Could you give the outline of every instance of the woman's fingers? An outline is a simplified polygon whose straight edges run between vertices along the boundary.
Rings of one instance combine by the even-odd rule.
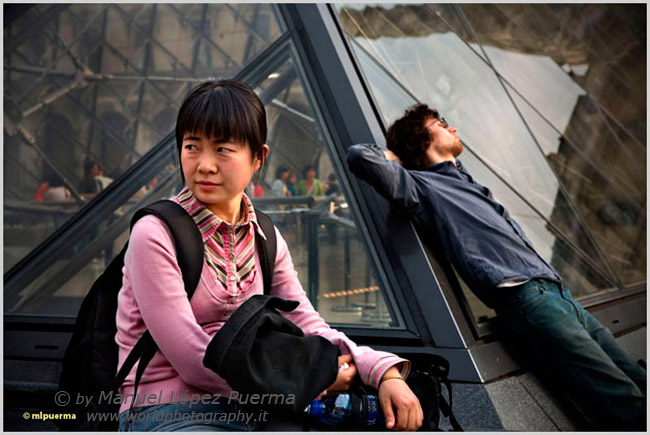
[[[387,424],[387,429],[399,430],[403,431],[406,430],[413,431],[418,429],[421,425],[423,415],[419,401],[405,382],[399,381],[388,381],[380,383],[379,397]],[[396,412],[392,411],[395,407]]]
[[[385,420],[387,429],[393,429],[395,425],[395,419],[392,406],[392,402],[389,396],[380,397],[380,405],[381,405]]]
[[[338,366],[340,367],[344,364],[346,363],[349,364],[353,362],[353,359],[351,355],[347,354],[348,355],[342,355],[338,357]]]

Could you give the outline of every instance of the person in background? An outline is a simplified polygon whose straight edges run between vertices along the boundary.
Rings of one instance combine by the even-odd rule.
[[[100,190],[100,191],[106,189],[114,180],[111,178],[104,175],[104,168],[100,165],[98,165],[98,171],[97,175],[94,176],[95,180],[99,182]]]
[[[72,200],[72,195],[68,188],[65,187],[63,179],[58,174],[49,168],[46,172],[45,181],[39,190],[43,190],[42,197],[42,202],[49,202],[70,201],[72,205],[60,207],[64,209],[73,208]],[[64,213],[58,213],[54,212],[52,216],[55,228],[59,228],[68,219],[69,215]],[[42,189],[44,185],[46,189]]]
[[[297,194],[296,188],[297,184],[297,177],[295,173],[291,171],[287,181],[286,186],[290,194],[290,196],[296,196]]]
[[[434,232],[452,264],[474,293],[489,307],[494,308],[505,332],[523,354],[562,389],[597,430],[646,430],[646,371],[625,352],[608,329],[574,300],[559,274],[535,249],[521,227],[503,206],[496,201],[489,189],[479,184],[457,158],[464,149],[455,129],[436,111],[422,103],[412,107],[388,129],[386,139],[388,151],[371,144],[354,145],[347,151],[350,170],[388,200],[396,211],[412,217],[420,232],[432,238]]]
[[[250,182],[245,191],[247,195],[251,197],[258,198],[264,197],[264,190],[260,182],[259,184],[260,174],[258,170],[253,176]]]
[[[286,184],[289,178],[290,173],[288,169],[283,166],[279,166],[276,171],[276,177],[272,184],[271,189],[271,196],[276,197],[282,197],[291,196]]]
[[[72,194],[64,185],[63,179],[59,175],[52,171],[48,175],[46,180],[47,186],[42,195],[42,199],[44,202],[65,201],[72,200]]]
[[[325,191],[325,195],[339,194],[340,192],[340,187],[337,180],[336,176],[334,173],[330,173],[327,180],[324,184]]]
[[[88,159],[84,160],[84,176],[81,182],[79,191],[82,197],[86,199],[93,199],[102,189],[102,183],[95,178],[103,174],[100,165],[95,161]]]
[[[324,195],[324,189],[321,181],[316,178],[316,171],[314,165],[308,165],[303,169],[303,174],[305,178],[298,183],[297,190],[297,196],[311,196],[315,197]]]

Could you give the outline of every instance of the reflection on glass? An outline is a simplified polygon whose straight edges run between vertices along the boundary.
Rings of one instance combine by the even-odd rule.
[[[84,184],[86,161],[98,162],[107,178],[115,180],[174,128],[178,105],[187,90],[200,81],[213,76],[233,77],[280,36],[281,32],[272,4],[229,5],[225,4],[119,4],[32,5],[20,18],[4,25],[4,79],[4,193],[11,201],[4,209],[4,269],[8,270],[85,204],[93,195]],[[45,23],[34,28],[33,22]]]
[[[646,236],[646,214],[643,195],[645,195],[645,176],[642,186],[629,175],[633,165],[645,162],[638,159],[633,160],[609,153],[607,160],[600,158],[594,159],[592,154],[572,142],[575,138],[580,116],[576,115],[565,138],[514,91],[510,93],[539,143],[545,151],[549,163],[566,187],[569,194],[584,218],[586,224],[598,243],[602,247],[615,271],[625,285],[639,283],[646,279],[645,249],[639,249],[641,243],[645,244]],[[586,127],[583,132],[590,135],[589,139],[581,142],[603,147],[604,143]]]
[[[372,264],[352,218],[348,203],[329,156],[323,127],[317,120],[315,109],[291,55],[286,55],[286,61],[266,77],[250,79],[255,83],[262,83],[255,89],[267,109],[268,134],[267,141],[271,150],[265,165],[253,179],[248,191],[256,207],[269,214],[287,242],[300,281],[313,304],[327,322],[370,326],[383,328],[400,326],[403,322],[390,314],[384,298],[387,292],[375,277]],[[154,179],[133,181],[143,185],[141,191],[114,210],[100,210],[104,215],[86,234],[71,236],[65,258],[61,258],[30,283],[14,293],[5,294],[5,312],[75,316],[81,301],[93,282],[127,241],[130,216],[136,209],[157,199],[173,196],[181,186],[174,140],[167,142],[163,162],[158,164],[161,169]],[[287,183],[299,186],[305,180],[304,167],[313,165],[315,178],[320,180],[322,191],[317,192],[312,188],[317,182],[305,183],[312,192],[303,196],[297,189],[290,193]],[[149,122],[158,122],[154,116]]]
[[[408,89],[403,88],[398,81],[390,75],[389,71],[378,62],[360,45],[356,44],[356,40],[350,40],[357,48],[356,53],[358,60],[361,65],[367,81],[371,84],[371,91],[378,105],[382,110],[382,115],[385,120],[393,120],[398,118],[403,115],[405,109],[418,101],[408,93]]]
[[[400,323],[389,315],[380,286],[374,275],[371,264],[359,234],[355,227],[347,201],[329,156],[322,127],[318,122],[313,104],[293,62],[289,60],[262,83],[258,91],[267,108],[269,132],[267,141],[271,150],[257,183],[263,193],[263,198],[254,198],[254,203],[271,216],[286,240],[303,287],[325,320],[334,323],[346,323],[370,325],[379,327],[396,326]],[[305,169],[312,166],[314,181],[308,184],[309,174]],[[323,187],[316,195],[318,183]]]
[[[4,297],[5,313],[75,316],[79,309],[82,299],[95,281],[114,257],[118,254],[128,239],[128,230],[131,217],[136,210],[159,199],[171,196],[179,187],[180,178],[177,166],[175,145],[170,142],[165,155],[167,161],[155,177],[146,179],[141,176],[131,177],[135,193],[113,209],[103,208],[94,210],[98,217],[94,219],[90,227],[84,231],[69,233],[65,239],[66,247],[63,254],[53,259],[52,265],[39,272],[35,279],[23,286],[5,288]],[[27,210],[31,213],[38,211],[38,206],[31,206],[37,210]],[[31,265],[37,269],[40,264]]]
[[[609,34],[619,32],[631,51],[639,45],[639,36],[629,29],[613,30],[613,22],[634,22],[639,8],[610,7],[606,5],[437,5],[342,5],[337,8],[344,29],[387,125],[391,124],[415,98],[436,108],[457,128],[464,143],[483,163],[466,154],[460,157],[471,172],[486,183],[519,220],[541,254],[562,272],[580,296],[645,281],[645,209],[646,151],[634,129],[624,119],[645,119],[645,62],[633,61],[626,55],[605,68],[612,47],[620,42],[597,37],[593,29],[608,29]],[[610,86],[607,76],[624,65],[628,68],[625,80],[644,77],[632,82],[639,92],[633,96],[616,95],[619,84]],[[622,108],[619,100],[633,98],[632,108]],[[553,25],[560,28],[565,39],[556,40]],[[486,165],[491,176],[479,177]],[[608,48],[602,55],[594,47]]]
[[[473,177],[481,184],[489,186],[496,200],[502,204],[506,205],[511,215],[522,227],[540,255],[548,261],[558,271],[565,281],[566,286],[579,295],[591,294],[601,291],[614,289],[615,285],[603,272],[598,263],[593,261],[597,254],[593,252],[583,252],[572,245],[572,241],[567,238],[550,224],[545,217],[532,207],[510,187],[505,185],[492,171],[478,160],[472,151],[467,151],[461,157],[464,165],[472,168],[471,172]]]
[[[646,148],[638,139],[645,140],[645,132],[636,135],[639,125],[645,125],[645,64],[640,65],[638,55],[633,59],[626,53],[638,51],[639,37],[630,31],[638,19],[635,15],[641,12],[639,7],[623,8],[619,5],[550,7],[546,5],[464,5],[458,8],[475,28],[483,47],[470,38],[465,38],[480,56],[486,56],[507,83],[512,97],[572,200],[577,206],[594,238],[607,257],[608,262],[624,285],[631,285],[645,281],[645,251],[646,229],[645,207],[646,185]],[[608,210],[621,210],[626,217],[623,225],[602,217]],[[502,33],[491,31],[488,22],[500,21],[508,31]],[[595,28],[617,34],[616,40],[605,38],[595,32]],[[443,19],[453,19],[454,14],[442,10]],[[616,27],[614,23],[626,23],[628,27]],[[613,55],[618,49],[623,49],[625,54]],[[637,53],[644,59],[645,53]]]

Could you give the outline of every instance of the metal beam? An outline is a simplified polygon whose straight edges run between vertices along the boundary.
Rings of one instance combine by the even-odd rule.
[[[60,88],[54,92],[40,99],[40,101],[31,107],[27,109],[23,112],[23,117],[27,117],[44,107],[48,106],[74,89],[84,85],[83,77],[79,74],[76,79],[70,83]]]
[[[66,92],[65,96],[73,102],[85,112],[89,117],[91,122],[96,122],[105,127],[108,134],[113,137],[116,142],[127,150],[131,152],[138,158],[141,156],[137,151],[133,150],[128,145],[121,143],[121,138],[117,137],[113,131],[112,127],[108,125],[103,121],[96,117],[92,118],[92,112],[87,108],[78,100],[70,94]],[[25,62],[30,63],[31,61],[23,56],[25,55],[18,53],[22,58]]]
[[[30,133],[20,124],[15,124],[5,117],[4,121],[5,127],[5,132],[10,136],[18,139],[36,151],[45,163],[59,176],[74,198],[79,202],[83,202],[83,200],[76,189],[49,158],[46,154],[36,143],[34,136]]]
[[[67,53],[67,50],[78,42],[81,38],[86,30],[88,29],[107,7],[105,5],[102,9],[85,22],[83,27],[75,37],[71,43],[66,46],[66,51],[60,55],[52,62],[35,82],[31,83],[29,87],[22,92],[16,100],[18,104],[22,104],[32,91],[38,87],[37,86]]]
[[[243,60],[245,64],[249,58],[254,42],[254,37],[256,36],[260,37],[256,31],[252,31],[255,29],[255,24],[259,16],[260,4],[255,4],[254,8],[253,19],[252,21],[253,25],[250,25],[247,21],[243,19],[238,12],[234,10],[231,5],[226,5],[235,15],[235,20],[239,21],[246,26],[249,30],[249,35],[247,40]],[[265,43],[265,38],[261,40]]]
[[[120,58],[123,62],[137,72],[141,70],[135,65],[116,48],[106,40],[102,41],[106,47],[115,55]],[[169,100],[171,100],[167,95],[155,82],[149,81],[145,75],[144,77],[139,77],[140,80],[145,80],[154,88],[158,91]],[[78,21],[83,22],[83,20],[70,11],[67,11],[71,16]],[[97,77],[102,79],[103,77],[110,78],[117,77],[116,75],[102,74]],[[186,81],[186,79],[182,77],[181,81]]]
[[[198,33],[199,37],[203,38],[223,56],[227,61],[232,63],[238,69],[242,66],[237,62],[225,51],[214,42],[214,41],[203,34],[192,21],[188,20],[173,4],[166,4],[172,11],[181,21],[181,23],[186,22],[190,24]]]
[[[242,15],[238,12],[229,4],[223,4],[235,15],[235,19],[238,20],[249,30],[251,35],[255,36],[263,42],[265,43],[269,43],[268,38],[262,35],[253,24],[244,19]],[[259,4],[255,4],[256,8],[254,16],[253,23],[255,23],[257,17],[258,17],[260,6]]]
[[[196,69],[200,52],[201,39],[202,38],[198,37],[195,43],[193,56],[191,69],[194,75],[196,73]],[[206,18],[208,7],[207,3],[203,5],[201,21],[200,28],[200,32],[202,35],[205,30],[206,22]]]
[[[187,66],[182,62],[161,43],[157,40],[155,38],[151,38],[149,41],[156,45],[165,54],[172,59],[174,65],[178,65],[184,69],[188,73],[192,74],[191,68]],[[121,8],[118,3],[110,5],[115,9],[131,24],[135,27],[135,29],[144,35],[147,35],[147,32]]]
[[[10,53],[35,33],[35,29],[41,29],[51,21],[57,18],[62,11],[69,7],[69,5],[63,4],[56,4],[51,6],[44,11],[37,17],[29,22],[29,24],[24,27],[5,43],[4,48],[5,53]],[[5,29],[12,24],[5,22]],[[36,5],[24,6],[27,7],[32,7]]]
[[[147,180],[159,173],[169,164],[169,148],[174,142],[173,132],[163,138],[147,155],[137,161],[122,174],[106,189],[101,192],[91,201],[83,207],[67,222],[5,273],[4,277],[6,301],[18,297],[19,293],[50,268],[55,261],[75,243],[75,235],[85,231],[96,222],[103,219],[116,208],[121,205],[139,189],[143,180]],[[275,42],[256,58],[253,65],[249,65],[240,71],[236,78],[246,81],[255,87],[273,71],[289,58],[288,34]],[[6,306],[12,305],[6,302]]]
[[[143,76],[141,75],[130,75],[121,73],[109,74],[91,71],[85,71],[83,75],[85,81],[147,81],[151,82],[155,81],[168,82],[201,82],[206,80],[206,78],[200,77],[182,77],[174,76],[152,75]],[[4,64],[3,69],[7,71],[13,71],[25,74],[39,74],[46,70],[42,67],[24,66],[15,66]],[[76,74],[50,71],[49,77],[59,77],[73,79]]]
[[[145,49],[143,69],[143,74],[145,75],[150,71],[153,57],[152,46],[152,41],[154,38],[154,30],[157,7],[155,3],[151,5],[151,14],[149,24],[149,33],[148,38],[145,44]],[[140,88],[138,94],[138,100],[136,108],[136,117],[132,120],[133,130],[131,141],[133,148],[135,148],[135,142],[137,138],[137,134],[139,125],[139,119],[141,116],[142,104],[146,86],[146,82],[143,81],[140,85]]]
[[[100,42],[102,45],[95,65],[89,65],[92,71],[101,71],[102,68],[104,48],[103,47],[103,42],[106,38],[106,32],[108,20],[108,12],[107,8],[104,12],[104,16],[102,20]],[[93,140],[95,128],[94,124],[90,123],[88,130],[87,145],[87,151],[89,154]],[[95,86],[92,91],[93,92],[92,105],[92,116],[96,118],[97,108],[98,88],[99,87]]]

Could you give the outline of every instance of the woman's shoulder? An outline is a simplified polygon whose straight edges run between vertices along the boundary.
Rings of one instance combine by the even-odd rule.
[[[173,239],[170,231],[166,224],[161,219],[154,215],[150,214],[144,216],[137,221],[133,227],[129,239],[129,245],[134,246],[147,245],[153,242],[160,244],[167,244],[173,247]]]

